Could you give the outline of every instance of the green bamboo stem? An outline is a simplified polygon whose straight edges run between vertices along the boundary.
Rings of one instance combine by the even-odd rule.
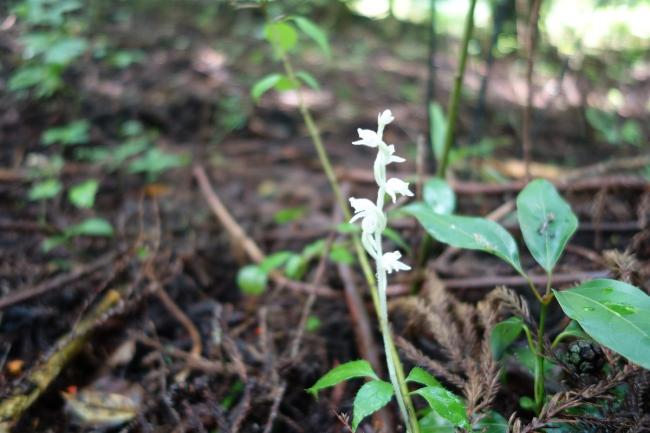
[[[438,165],[437,176],[441,178],[445,177],[448,164],[449,154],[454,137],[454,130],[457,118],[459,107],[464,74],[468,55],[468,47],[471,37],[473,29],[473,19],[476,2],[476,0],[471,0],[465,23],[462,45],[460,53],[459,66],[454,79],[454,85],[447,112],[448,118],[447,127],[445,133],[445,139],[442,158]]]

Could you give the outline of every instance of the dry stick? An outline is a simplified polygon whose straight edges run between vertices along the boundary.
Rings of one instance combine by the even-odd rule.
[[[119,292],[115,290],[109,290],[96,307],[82,320],[77,325],[70,333],[59,340],[61,347],[48,358],[33,369],[20,384],[34,384],[26,394],[20,386],[9,393],[9,397],[0,402],[0,433],[6,433],[18,421],[23,414],[49,386],[62,370],[68,362],[79,353],[89,339],[90,335],[96,324],[109,310],[117,305],[122,298]]]
[[[96,260],[88,264],[80,266],[75,269],[70,273],[59,275],[53,278],[47,280],[35,286],[17,289],[0,299],[0,310],[17,303],[27,300],[63,286],[66,286],[83,277],[110,265],[123,253],[119,252],[110,252],[100,257]]]
[[[527,92],[522,127],[522,134],[523,156],[525,165],[526,181],[531,179],[530,167],[532,158],[532,150],[533,146],[532,139],[531,123],[533,99],[533,86],[532,81],[534,62],[534,54],[538,33],[538,22],[541,0],[533,0],[532,9],[530,13],[527,43],[527,61],[526,80]]]
[[[193,172],[198,183],[203,196],[211,209],[217,218],[224,226],[233,241],[242,246],[248,257],[256,263],[260,263],[265,259],[265,255],[262,251],[252,239],[248,237],[242,228],[234,219],[223,204],[211,186],[204,169],[200,166],[195,166]],[[325,286],[316,286],[312,284],[289,280],[277,271],[274,271],[269,274],[271,278],[278,286],[305,293],[315,293],[319,296],[331,298],[340,298],[341,294]]]

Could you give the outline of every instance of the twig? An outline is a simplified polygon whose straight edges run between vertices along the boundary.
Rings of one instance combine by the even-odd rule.
[[[529,282],[521,276],[497,276],[442,279],[443,285],[449,289],[480,289],[504,285],[507,286],[528,286]],[[580,272],[563,274],[559,273],[553,275],[552,279],[553,285],[564,285],[596,278],[605,278],[609,273],[609,271],[593,271],[589,272]],[[404,295],[410,293],[410,286],[406,284],[389,285],[388,292],[390,296]],[[533,283],[540,286],[547,283],[547,275],[530,276]]]
[[[30,372],[22,383],[34,385],[33,387],[28,387],[27,393],[19,386],[11,392],[7,398],[0,402],[0,432],[7,432],[21,417],[26,410],[37,400],[64,368],[81,350],[89,339],[91,332],[102,317],[110,310],[119,303],[122,298],[119,292],[115,290],[110,290],[93,310],[67,335],[60,339],[61,344],[60,348],[44,361]]]
[[[224,225],[234,242],[239,243],[252,261],[259,263],[263,261],[266,256],[254,241],[248,237],[240,225],[234,219],[211,186],[204,169],[200,166],[195,166],[193,171],[203,196],[211,209],[220,222]],[[332,298],[340,298],[340,293],[335,291],[328,287],[324,286],[316,286],[301,282],[290,280],[277,271],[269,273],[271,278],[279,286],[306,293],[315,293],[320,296]]]
[[[17,303],[22,302],[63,286],[67,286],[77,280],[112,264],[122,253],[120,252],[110,252],[100,257],[96,260],[88,264],[80,266],[66,274],[62,274],[47,280],[35,286],[22,288],[17,289],[0,299],[0,310]]]

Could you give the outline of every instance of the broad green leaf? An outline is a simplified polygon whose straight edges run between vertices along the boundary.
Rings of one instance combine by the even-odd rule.
[[[64,235],[68,237],[82,236],[86,236],[109,237],[113,235],[113,229],[110,223],[104,219],[95,217],[96,218],[89,218],[75,225],[67,227],[64,231]]]
[[[429,405],[437,414],[451,422],[455,426],[465,428],[469,426],[469,421],[466,412],[465,406],[461,398],[440,386],[427,386],[414,391],[411,393],[419,395],[425,399]]]
[[[241,291],[245,294],[254,296],[261,295],[266,289],[268,277],[267,273],[260,266],[254,265],[248,265],[243,267],[238,271],[237,278],[237,283]]]
[[[315,90],[319,90],[320,86],[318,82],[312,75],[305,71],[297,71],[296,76],[304,82],[310,87]]]
[[[438,103],[432,102],[429,104],[430,122],[430,140],[433,148],[432,150],[437,161],[441,160],[444,147],[444,143],[446,131],[446,119],[442,108]]]
[[[266,257],[258,266],[266,273],[278,268],[284,264],[288,259],[294,255],[294,253],[287,251],[280,251]]]
[[[408,382],[413,382],[418,383],[425,386],[442,386],[438,380],[424,369],[420,367],[414,367],[410,372],[408,376],[405,380]]]
[[[532,374],[534,374],[535,369],[536,357],[535,353],[532,351],[528,345],[511,348],[511,352],[516,360]],[[545,359],[544,364],[544,375],[546,376],[552,373],[553,369],[558,365],[548,359]]]
[[[99,185],[98,179],[89,179],[74,186],[69,190],[68,195],[70,202],[79,208],[92,208],[94,204],[96,195]]]
[[[277,56],[281,56],[291,51],[296,45],[298,37],[297,33],[293,26],[283,21],[266,24],[264,28],[264,34],[266,38],[272,45]]]
[[[456,205],[456,197],[454,192],[445,180],[438,178],[432,178],[425,182],[423,186],[423,201],[435,212],[441,214],[451,214],[454,212]]]
[[[325,32],[318,26],[310,20],[306,18],[298,16],[292,17],[292,18],[300,30],[316,42],[324,53],[329,57],[331,56],[331,52],[327,36]]]
[[[492,330],[490,338],[490,348],[495,359],[500,360],[508,347],[517,339],[523,330],[524,323],[522,319],[518,317],[511,317],[496,324]]]
[[[311,387],[307,391],[315,396],[322,389],[334,386],[341,382],[354,378],[367,377],[377,380],[379,379],[368,362],[365,360],[355,360],[340,365],[332,369],[322,377]]]
[[[373,380],[366,383],[360,388],[355,397],[353,407],[353,415],[352,430],[356,431],[360,422],[366,417],[372,414],[386,405],[391,399],[393,395],[393,388],[390,383],[380,380]]]
[[[61,77],[61,72],[59,67],[55,65],[37,64],[29,64],[19,68],[11,77],[8,83],[9,90],[16,91],[27,89],[34,87],[36,88],[36,95],[39,97],[46,97],[50,96],[57,90],[63,86],[63,81]]]
[[[650,297],[638,288],[623,282],[609,279],[597,279],[582,284],[572,289],[561,291],[553,291],[565,314],[579,323],[586,333],[599,343],[617,352],[631,361],[645,368],[650,370]]]
[[[41,140],[42,144],[49,145],[59,143],[65,145],[69,145],[82,144],[88,142],[90,125],[88,121],[84,120],[77,120],[66,125],[48,129],[43,134]]]
[[[127,171],[131,173],[146,173],[149,180],[154,180],[160,174],[170,169],[186,166],[191,160],[190,156],[184,153],[180,154],[169,153],[157,148],[151,148],[141,156],[133,160],[127,167]]]
[[[255,101],[258,101],[262,95],[271,89],[279,82],[283,75],[277,73],[273,73],[266,76],[257,81],[253,86],[251,90],[251,95]]]
[[[48,49],[44,54],[44,59],[45,63],[60,65],[64,66],[68,64],[76,58],[82,55],[86,50],[88,46],[88,42],[84,39],[76,37],[63,37],[57,39]]]
[[[425,209],[421,206],[415,206],[409,205],[404,208],[405,212],[416,217],[420,223],[431,236],[437,240],[455,247],[482,251],[493,254],[505,261],[515,268],[519,273],[523,273],[520,262],[517,245],[512,237],[505,229],[495,222],[481,218],[438,214],[429,209]]]
[[[549,274],[561,255],[568,241],[577,229],[578,221],[570,206],[559,194],[551,183],[542,179],[531,181],[517,196],[517,215],[526,245],[535,259]]]
[[[49,199],[54,197],[59,194],[62,188],[61,182],[57,179],[48,179],[43,181],[35,183],[29,190],[28,195],[29,200],[34,201],[39,201]]]

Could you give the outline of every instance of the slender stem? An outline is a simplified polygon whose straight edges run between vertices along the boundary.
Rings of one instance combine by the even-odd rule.
[[[311,139],[317,152],[321,165],[329,182],[337,203],[342,210],[345,220],[351,219],[351,213],[347,202],[344,197],[321,138],[320,132],[313,119],[310,112],[305,103],[300,89],[297,90],[299,109]],[[369,287],[375,310],[379,312],[379,301],[375,279],[372,270],[371,266],[359,239],[359,235],[353,235],[352,237],[357,257],[361,266],[364,277]],[[286,75],[293,82],[298,82],[292,65],[287,55],[283,54],[281,58]]]
[[[468,53],[468,49],[469,41],[471,37],[473,28],[473,19],[476,0],[471,0],[470,6],[466,18],[463,38],[459,62],[459,66],[454,79],[454,87],[447,110],[448,120],[445,135],[445,139],[442,158],[439,162],[437,174],[438,177],[444,178],[448,164],[449,154],[454,137],[454,130],[459,108],[463,80]]]
[[[538,413],[543,408],[545,396],[544,379],[544,363],[545,359],[543,355],[543,346],[545,327],[545,323],[548,310],[549,301],[542,302],[539,323],[537,343],[537,348],[535,368],[535,375],[534,392],[535,402]]]

